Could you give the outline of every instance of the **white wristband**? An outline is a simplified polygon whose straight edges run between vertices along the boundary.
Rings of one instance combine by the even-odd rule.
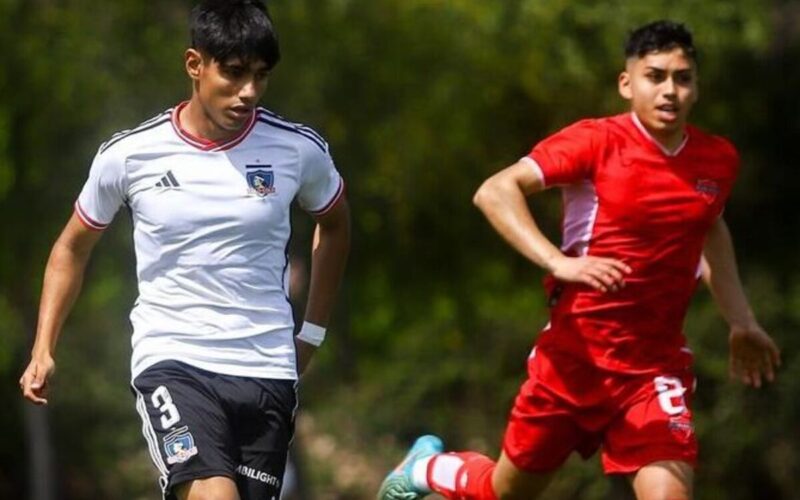
[[[317,347],[321,345],[325,338],[326,332],[326,328],[320,326],[309,322],[304,322],[296,338]]]

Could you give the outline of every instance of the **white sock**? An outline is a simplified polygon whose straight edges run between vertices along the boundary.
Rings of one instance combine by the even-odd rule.
[[[455,454],[441,454],[436,456],[437,460],[432,464],[431,471],[431,480],[437,487],[437,489],[445,489],[452,492],[456,492],[456,478],[460,469],[464,465],[464,460]]]
[[[415,461],[412,467],[412,482],[415,487],[426,492],[432,492],[427,480],[427,471],[429,462],[438,455],[435,454],[428,457],[421,459]]]

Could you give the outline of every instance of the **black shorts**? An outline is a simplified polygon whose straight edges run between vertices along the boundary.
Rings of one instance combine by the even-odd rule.
[[[161,475],[160,482],[165,499],[176,499],[172,488],[183,482],[215,476],[227,476],[235,481],[242,500],[279,498],[285,469],[288,448],[294,432],[294,414],[297,406],[296,381],[239,377],[209,372],[177,361],[165,361],[148,368],[131,382],[138,411],[143,420],[143,430],[153,462]]]

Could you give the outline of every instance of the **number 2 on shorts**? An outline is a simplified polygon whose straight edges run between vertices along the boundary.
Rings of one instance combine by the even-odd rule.
[[[167,430],[179,421],[181,418],[177,408],[174,404],[171,396],[167,388],[161,385],[152,393],[151,400],[155,408],[162,412],[162,415],[160,420],[164,430]]]
[[[683,385],[680,379],[673,377],[657,376],[654,380],[655,389],[658,394],[658,402],[664,412],[669,415],[676,415],[685,411],[686,407],[684,401],[684,394],[686,390]],[[678,405],[673,404],[677,401]]]

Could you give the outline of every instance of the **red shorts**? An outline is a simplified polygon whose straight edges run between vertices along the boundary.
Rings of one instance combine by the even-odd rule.
[[[678,460],[696,466],[697,444],[689,401],[694,385],[694,377],[689,367],[681,370],[654,375],[629,375],[603,371],[585,361],[548,349],[536,348],[528,362],[529,378],[521,387],[513,406],[504,438],[503,449],[511,461],[520,469],[531,472],[549,472],[561,466],[573,450],[588,458],[602,445],[602,466],[607,474],[631,473],[652,462],[666,460]]]

